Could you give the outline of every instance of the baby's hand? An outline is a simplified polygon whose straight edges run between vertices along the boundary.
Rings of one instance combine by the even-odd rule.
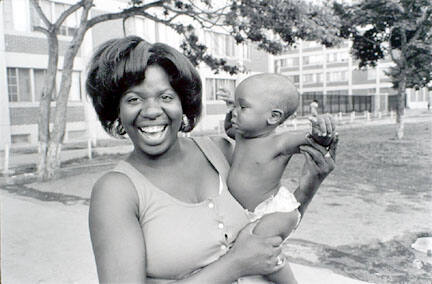
[[[233,96],[230,91],[224,88],[221,88],[217,90],[216,95],[216,99],[225,101],[227,108],[230,110],[234,108],[234,100]]]
[[[328,114],[318,116],[314,117],[309,117],[310,122],[311,120],[312,128],[311,137],[319,144],[323,146],[328,147],[332,142],[335,135],[335,123],[333,118]]]

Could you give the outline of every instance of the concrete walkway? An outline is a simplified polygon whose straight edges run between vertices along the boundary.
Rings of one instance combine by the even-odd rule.
[[[87,216],[88,212],[88,206],[84,204],[65,205],[58,202],[46,202],[24,197],[20,197],[0,190],[2,235],[1,240],[1,265],[2,283],[81,283],[97,283],[97,275],[89,236]],[[291,264],[299,283],[310,284],[346,284],[367,283],[344,277],[326,269],[317,268],[296,264]]]

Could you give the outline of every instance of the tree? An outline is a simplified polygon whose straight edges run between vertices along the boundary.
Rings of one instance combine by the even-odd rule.
[[[404,132],[404,114],[406,99],[406,88],[419,88],[427,86],[432,77],[432,0],[363,0],[356,4],[347,7],[340,4],[334,4],[335,13],[340,17],[342,23],[341,32],[342,37],[353,39],[352,52],[355,58],[359,60],[359,67],[376,66],[377,61],[389,56],[394,64],[386,74],[391,78],[393,86],[397,91],[398,95],[396,122],[397,126],[396,133],[397,138],[402,139]]]
[[[233,74],[239,71],[238,66],[231,66],[222,58],[215,58],[208,54],[206,46],[200,42],[195,32],[195,27],[207,29],[222,28],[233,35],[237,43],[248,41],[257,42],[259,47],[274,54],[280,52],[286,47],[294,44],[297,39],[317,40],[329,47],[337,41],[338,24],[332,16],[330,7],[317,7],[302,0],[236,0],[218,1],[217,6],[212,4],[211,0],[184,0],[180,1],[166,0],[153,1],[131,0],[127,8],[114,13],[100,14],[91,18],[90,10],[94,8],[94,0],[81,0],[70,6],[60,15],[56,21],[51,22],[40,7],[38,0],[29,0],[40,18],[43,24],[34,29],[45,34],[49,44],[48,65],[40,102],[39,132],[40,148],[40,160],[38,168],[39,176],[43,179],[50,179],[61,164],[58,158],[65,133],[68,96],[71,86],[71,77],[74,59],[81,45],[86,32],[99,23],[116,19],[124,19],[123,24],[128,17],[140,16],[168,26],[184,38],[181,48],[184,54],[196,65],[203,62],[211,67],[216,72],[222,70]],[[78,26],[65,52],[60,85],[58,93],[54,94],[59,55],[58,32],[68,17],[79,11],[81,15]],[[55,113],[51,114],[50,104],[54,97],[56,102]],[[184,22],[194,22],[188,26]],[[49,124],[53,125],[51,132]]]

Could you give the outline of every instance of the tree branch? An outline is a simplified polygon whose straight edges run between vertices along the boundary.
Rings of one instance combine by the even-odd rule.
[[[126,9],[122,10],[121,12],[104,14],[94,17],[86,22],[86,29],[89,29],[95,25],[102,22],[110,20],[120,19],[126,17],[136,16],[140,15],[151,19],[157,18],[143,11],[154,7],[163,7],[163,4],[168,1],[166,0],[159,0],[161,1],[157,1],[146,4],[141,6],[133,7]]]
[[[36,10],[36,11],[43,22],[47,27],[47,29],[43,30],[38,30],[44,33],[48,32],[52,27],[52,24],[45,15],[39,4],[37,0],[30,0],[31,3]],[[35,29],[36,31],[36,28]]]
[[[54,24],[58,29],[63,23],[66,19],[68,17],[82,7],[84,7],[88,3],[91,5],[93,2],[93,0],[81,0],[68,8],[61,14]]]
[[[423,13],[421,18],[418,24],[417,23],[417,28],[415,34],[410,38],[410,42],[412,41],[416,41],[420,35],[421,31],[422,31],[422,27],[427,20],[428,20],[432,13],[432,8],[427,8]]]
[[[49,30],[43,27],[39,26],[34,26],[33,29],[34,31],[38,31],[43,33],[48,36],[50,32],[49,31]]]

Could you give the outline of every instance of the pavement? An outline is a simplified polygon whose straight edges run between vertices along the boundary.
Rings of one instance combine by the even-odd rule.
[[[48,202],[26,197],[22,197],[0,190],[2,235],[1,239],[1,269],[2,283],[97,283],[97,275],[91,246],[87,220],[88,206],[85,201],[67,205],[59,202]],[[312,284],[354,284],[367,283],[337,274],[327,269],[312,267],[299,264],[292,264],[292,268],[299,283]]]

